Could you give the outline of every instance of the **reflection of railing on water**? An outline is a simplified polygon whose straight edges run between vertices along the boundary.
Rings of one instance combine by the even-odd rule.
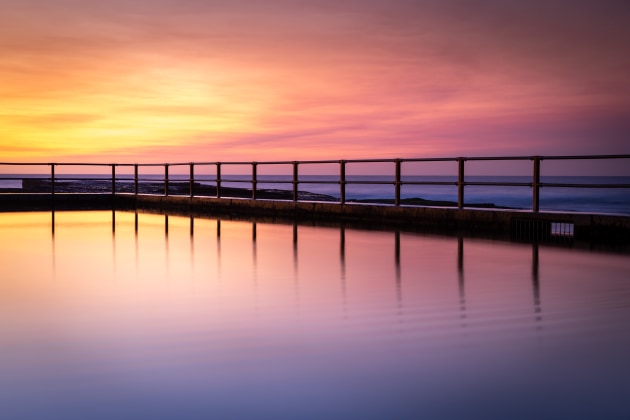
[[[465,287],[464,264],[464,239],[462,236],[458,236],[457,261],[458,281],[459,299],[461,315],[462,320],[466,318],[466,306]]]
[[[582,155],[580,156],[525,156],[430,158],[339,160],[236,162],[203,162],[152,164],[102,164],[80,163],[12,163],[0,162],[0,166],[50,166],[50,175],[30,179],[38,179],[50,181],[50,195],[56,194],[56,185],[61,181],[77,180],[86,181],[102,181],[108,178],[90,178],[86,177],[74,178],[67,176],[60,177],[56,175],[55,167],[111,167],[110,193],[114,195],[122,192],[117,190],[117,182],[133,181],[133,194],[139,194],[139,184],[145,182],[164,182],[162,195],[168,196],[172,184],[189,183],[188,196],[200,196],[195,193],[195,182],[213,183],[217,198],[224,197],[223,183],[243,183],[251,185],[251,199],[258,199],[258,183],[286,184],[291,186],[290,194],[293,201],[302,201],[299,197],[299,186],[311,184],[331,184],[339,186],[339,203],[346,204],[346,189],[348,185],[394,185],[393,205],[401,206],[401,188],[406,185],[417,186],[425,185],[457,187],[457,208],[465,207],[465,186],[532,187],[532,212],[538,212],[540,207],[540,191],[541,187],[558,188],[630,188],[630,184],[616,183],[611,184],[555,183],[541,181],[541,161],[596,160],[630,160],[630,155]],[[465,175],[465,163],[471,161],[529,161],[533,163],[531,182],[479,182],[467,181]],[[403,163],[453,162],[457,164],[457,181],[415,181],[407,179],[402,174]],[[351,180],[346,174],[347,166],[351,164],[380,164],[389,163],[394,164],[392,180]],[[308,166],[334,164],[339,166],[338,180],[312,180],[300,179],[299,168]],[[260,166],[276,166],[291,166],[292,174],[290,179],[265,179],[258,176]],[[222,167],[249,166],[251,170],[251,179],[241,179],[222,176]],[[163,178],[144,178],[139,175],[139,168],[150,168],[159,167],[163,168]],[[183,181],[172,179],[168,172],[171,167],[188,167],[188,180]],[[195,176],[196,168],[215,167],[215,175]],[[117,176],[117,168],[133,168],[133,176]],[[0,181],[15,180],[15,176],[9,177],[0,177]]]
[[[464,236],[457,236],[457,274],[459,307],[461,320],[466,320],[467,316],[465,278],[465,240]],[[532,249],[531,275],[534,311],[536,322],[542,322],[542,316],[539,274],[539,243],[535,241],[531,243]],[[393,232],[394,238],[394,258],[395,274],[394,278],[398,308],[403,309],[403,279],[401,267],[401,232],[397,230]],[[346,270],[346,228],[342,223],[339,227],[339,249],[341,292],[345,307],[347,297]],[[292,229],[293,258],[294,272],[297,278],[298,261],[299,224],[293,222]],[[257,222],[253,221],[252,226],[253,260],[256,265]],[[218,261],[220,265],[221,219],[216,219],[216,230]],[[53,242],[53,269],[55,264],[55,246],[54,242],[55,232],[55,211],[52,210],[51,227]],[[167,244],[166,252],[168,256],[169,216],[164,214],[164,233]],[[195,227],[195,217],[189,216],[189,230],[191,238],[191,251]],[[139,226],[139,213],[135,212],[134,217],[134,226],[136,242],[136,254],[137,252],[137,241]],[[116,232],[116,211],[112,211],[112,233]],[[168,261],[166,262],[168,271]]]

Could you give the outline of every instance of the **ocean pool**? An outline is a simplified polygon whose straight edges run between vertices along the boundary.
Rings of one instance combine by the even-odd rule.
[[[0,213],[0,417],[21,419],[176,418],[584,418],[630,418],[630,371],[630,259],[628,254],[598,252],[564,247],[460,237],[274,223],[100,211]]]

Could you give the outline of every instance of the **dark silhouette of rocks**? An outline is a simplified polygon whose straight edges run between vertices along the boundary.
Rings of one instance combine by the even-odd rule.
[[[55,180],[55,193],[112,193],[112,180]],[[31,179],[25,178],[22,182],[22,189],[17,191],[24,193],[51,193],[51,181],[47,179]],[[271,189],[256,189],[256,198],[266,199],[293,200],[293,192],[289,190]],[[163,195],[165,191],[165,182],[138,182],[138,194],[152,194]],[[222,197],[243,198],[252,198],[252,189],[227,187],[221,186],[220,191]],[[190,183],[186,181],[168,181],[168,195],[190,195]],[[305,201],[338,201],[338,199],[332,196],[304,191],[298,191],[298,199]],[[208,185],[195,182],[193,186],[193,194],[197,196],[205,196],[216,197],[216,185]],[[116,181],[116,193],[135,193],[135,186],[133,182],[125,181]],[[14,188],[11,192],[17,192]]]
[[[97,180],[71,180],[57,179],[55,183],[55,193],[112,193],[112,180],[101,179]],[[51,193],[51,179],[38,179],[24,178],[22,182],[22,189],[7,189],[0,192]],[[457,203],[453,201],[439,200],[431,200],[416,197],[412,198],[401,198],[400,205],[419,206],[457,207]],[[274,200],[293,200],[293,194],[292,190],[272,189],[256,189],[256,198]],[[138,183],[138,194],[165,195],[165,182],[150,181]],[[305,191],[298,191],[298,201],[338,202],[340,200],[333,196]],[[247,188],[220,187],[221,197],[232,198],[252,198],[252,190]],[[186,181],[168,181],[168,195],[190,196],[190,183]],[[200,196],[217,197],[216,185],[210,185],[193,182],[193,195]],[[347,203],[368,204],[383,204],[394,205],[394,199],[382,198],[375,198],[371,199],[347,199]],[[115,189],[116,193],[126,193],[131,194],[135,193],[135,186],[133,181],[116,181]],[[498,206],[492,203],[466,203],[467,207],[507,209],[510,207]]]

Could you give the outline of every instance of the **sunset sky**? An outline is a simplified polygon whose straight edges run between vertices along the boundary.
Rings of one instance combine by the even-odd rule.
[[[630,153],[630,2],[623,0],[474,0],[264,0],[0,0],[0,160],[6,162],[89,161],[139,162],[457,156]]]

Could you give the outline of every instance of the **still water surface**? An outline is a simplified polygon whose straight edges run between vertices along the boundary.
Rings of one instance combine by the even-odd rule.
[[[0,213],[0,418],[482,418],[630,418],[630,257],[624,255],[468,238],[261,223],[116,212],[56,212],[53,219],[51,213]]]

